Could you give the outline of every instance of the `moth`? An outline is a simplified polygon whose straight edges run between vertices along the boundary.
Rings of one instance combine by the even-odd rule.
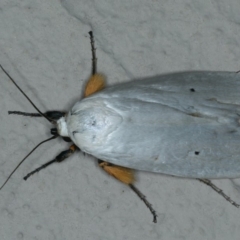
[[[36,109],[39,113],[30,113],[14,111],[8,113],[34,117],[44,117],[56,126],[50,130],[53,136],[43,142],[59,137],[72,143],[68,150],[62,152],[54,159],[46,163],[25,176],[25,180],[35,173],[56,162],[61,162],[78,150],[96,157],[102,169],[123,183],[127,184],[144,202],[153,215],[153,222],[157,222],[157,216],[156,212],[146,198],[134,185],[134,170],[140,170],[166,174],[180,177],[197,179],[213,188],[234,206],[239,207],[237,203],[232,200],[210,181],[210,179],[227,178],[240,178],[240,150],[239,146],[240,138],[240,72],[215,72],[207,71],[175,73],[141,79],[119,84],[106,88],[104,76],[97,72],[97,64],[96,51],[92,32],[89,32],[92,51],[92,75],[86,85],[83,99],[75,103],[73,107],[67,112],[52,111],[43,113],[39,110],[19,87],[5,69],[1,66],[5,73]],[[16,167],[1,188],[4,186],[16,169]],[[20,162],[18,166],[32,153],[32,151]]]

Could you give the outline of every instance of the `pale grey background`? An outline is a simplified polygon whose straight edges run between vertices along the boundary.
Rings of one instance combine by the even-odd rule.
[[[91,57],[88,31],[93,30],[96,41],[99,71],[107,75],[108,85],[140,77],[153,76],[169,72],[188,70],[217,70],[236,71],[240,69],[240,0],[217,0],[213,1],[203,0],[164,1],[150,0],[96,0],[43,0],[39,1],[25,0],[0,0],[0,62],[43,112],[54,109],[67,110],[81,95],[84,84],[91,72]],[[80,153],[63,163],[54,165],[31,178],[26,182],[22,180],[23,176],[46,161],[51,159],[69,144],[55,140],[38,149],[20,168],[0,193],[0,234],[2,240],[17,239],[56,239],[60,240],[91,239],[111,240],[130,239],[138,240],[147,239],[219,239],[240,239],[240,210],[233,207],[209,188],[197,181],[174,178],[144,172],[138,173],[138,186],[153,204],[159,215],[157,224],[152,224],[152,217],[140,200],[127,188],[102,172],[91,157],[84,156]],[[7,110],[35,111],[4,74],[0,70],[0,150],[0,182],[2,183],[17,164],[37,143],[49,136],[50,123],[43,119],[33,119],[16,116],[8,116]],[[224,189],[231,197],[240,203],[239,181],[217,180],[216,184]]]

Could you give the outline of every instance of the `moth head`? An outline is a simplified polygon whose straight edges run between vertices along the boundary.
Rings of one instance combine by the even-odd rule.
[[[63,137],[69,137],[68,131],[67,127],[66,118],[67,117],[63,116],[59,118],[56,123],[57,128],[56,128],[58,135],[62,136]],[[53,135],[52,130],[54,129],[51,129],[51,132]]]

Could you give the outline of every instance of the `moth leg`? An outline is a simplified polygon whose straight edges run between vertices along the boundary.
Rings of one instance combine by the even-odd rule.
[[[104,75],[100,74],[95,74],[91,76],[87,83],[85,87],[84,96],[85,97],[87,97],[94,93],[95,93],[101,90],[105,87],[105,79]]]
[[[197,179],[201,182],[209,186],[215,191],[223,197],[234,206],[238,208],[240,207],[240,205],[238,204],[234,201],[228,196],[224,193],[222,189],[219,188],[215,185],[208,179]]]
[[[135,181],[134,174],[133,170],[132,170],[128,168],[123,167],[115,165],[112,164],[101,160],[98,160],[98,163],[101,168],[110,175],[112,176],[121,182],[125,184],[131,184]]]
[[[101,90],[105,87],[105,78],[102,74],[98,74],[97,71],[97,66],[96,49],[94,43],[94,39],[92,31],[89,32],[90,38],[91,47],[92,57],[92,74],[87,83],[85,87],[84,96],[85,97],[86,97]]]
[[[53,120],[57,120],[62,117],[66,114],[65,112],[57,111],[47,111],[47,112],[43,114],[49,118],[49,119]],[[30,113],[18,111],[8,111],[8,114],[12,114],[25,116],[36,117],[44,117],[39,113]]]
[[[91,48],[92,54],[92,75],[96,74],[97,70],[97,65],[96,50],[95,46],[94,42],[95,44],[94,37],[92,31],[89,31],[90,39]]]
[[[156,223],[157,223],[157,214],[155,210],[153,208],[151,203],[147,201],[149,200],[146,199],[146,196],[142,194],[140,190],[136,188],[133,184],[129,184],[129,186],[138,196],[145,204],[152,214],[153,216],[153,222]]]
[[[157,223],[157,216],[156,212],[146,198],[146,196],[145,195],[141,193],[141,191],[134,186],[133,183],[135,179],[134,176],[134,171],[128,168],[123,167],[115,165],[112,164],[101,160],[98,160],[99,166],[110,175],[112,176],[121,182],[127,184],[138,196],[144,203],[153,215],[153,222],[156,223]]]
[[[42,115],[38,113],[30,113],[18,111],[8,111],[9,116],[11,114],[26,116],[35,117],[42,117]]]
[[[72,155],[78,148],[75,144],[71,145],[69,149],[61,152],[56,158],[52,160],[47,162],[38,168],[31,172],[26,175],[23,179],[26,180],[31,176],[36,173],[52,164],[53,163],[57,162],[59,163],[61,162]]]

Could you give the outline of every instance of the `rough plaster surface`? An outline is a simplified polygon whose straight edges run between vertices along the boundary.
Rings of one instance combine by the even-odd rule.
[[[60,110],[67,110],[75,101],[81,97],[83,86],[91,71],[91,58],[88,31],[93,29],[96,41],[99,71],[107,76],[108,84],[125,81],[135,78],[159,75],[163,73],[188,70],[217,70],[236,71],[240,69],[240,0],[231,0],[227,2],[223,0],[208,1],[186,0],[181,1],[137,0],[130,1],[126,0],[117,1],[113,0],[44,0],[40,1],[24,0],[0,0],[0,62],[37,105],[43,111],[55,109]],[[158,213],[158,224],[152,223],[152,218],[145,206],[127,187],[110,178],[100,170],[92,157],[84,156],[80,153],[60,164],[55,164],[26,181],[21,180],[27,173],[53,157],[62,150],[67,149],[68,144],[59,140],[55,140],[40,147],[19,169],[0,193],[0,230],[1,240],[18,239],[56,239],[60,240],[91,239],[97,240],[144,239],[201,239],[234,240],[240,237],[240,210],[235,208],[206,186],[194,180],[181,179],[143,172],[139,173],[137,186],[145,193]],[[50,124],[44,119],[34,119],[17,116],[8,116],[7,110],[34,111],[31,106],[2,72],[0,72],[0,182],[4,182],[8,175],[22,158],[40,141],[49,137]],[[239,180],[219,180],[214,182],[233,198],[240,203]]]

